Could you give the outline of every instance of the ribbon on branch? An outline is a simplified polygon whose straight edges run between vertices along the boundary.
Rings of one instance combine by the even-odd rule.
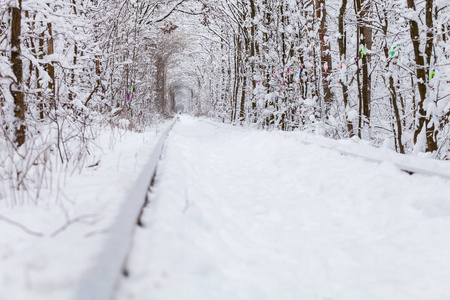
[[[394,57],[395,53],[395,50],[400,46],[398,45],[397,45],[393,47],[391,53],[391,57]]]
[[[367,55],[367,48],[366,47],[362,47],[360,50],[361,56],[361,58],[365,58],[363,57]]]

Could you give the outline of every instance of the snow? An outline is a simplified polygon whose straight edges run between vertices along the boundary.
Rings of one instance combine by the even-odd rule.
[[[120,212],[116,217],[113,224],[109,228],[109,232],[101,250],[92,261],[92,266],[83,275],[80,283],[77,287],[77,299],[111,299],[116,285],[120,275],[123,271],[123,265],[126,260],[131,244],[135,227],[141,211],[145,203],[147,193],[151,181],[155,173],[163,148],[166,138],[172,126],[169,126],[159,138],[150,155],[145,166],[138,177],[130,188],[128,193],[120,208]]]
[[[53,174],[52,178],[54,189],[53,196],[48,196],[50,191],[42,190],[42,198],[34,205],[29,205],[10,207],[8,199],[0,198],[0,300],[56,300],[73,299],[87,270],[92,269],[92,261],[103,249],[105,241],[112,236],[111,226],[122,213],[127,194],[143,169],[151,154],[157,139],[169,124],[164,124],[143,133],[126,132],[121,130],[105,130],[96,141],[97,149],[91,149],[91,153],[99,158],[99,165],[83,169],[81,173],[76,172],[72,175],[64,172]],[[41,237],[28,234],[17,226],[12,225],[11,221],[18,223],[32,231],[41,234]],[[5,188],[2,181],[0,191]]]
[[[304,103],[306,106],[310,106],[311,107],[315,105],[315,101],[311,99],[306,99],[305,98]]]
[[[434,171],[446,176],[450,174],[449,162],[399,155],[388,149],[377,149],[358,139],[336,141],[300,132],[269,132],[222,124],[207,120],[182,116],[170,134],[159,166],[155,185],[149,195],[150,202],[143,217],[144,228],[136,228],[127,263],[128,277],[121,280],[115,299],[344,299],[348,300],[397,299],[450,299],[447,282],[450,277],[450,237],[447,232],[450,225],[450,182],[439,176],[409,175],[399,170],[398,165],[419,169],[429,175]],[[34,205],[10,207],[5,199],[0,199],[0,300],[107,299],[118,277],[131,238],[136,215],[154,167],[169,122],[144,134],[119,130],[103,132],[96,141],[99,149],[91,154],[99,159],[99,164],[73,174],[57,173],[52,179],[59,192],[53,196],[44,196]]]
[[[400,154],[390,149],[377,148],[370,145],[370,142],[355,137],[351,139],[332,140],[318,135],[313,135],[303,132],[296,132],[295,134],[287,133],[279,133],[306,144],[313,144],[321,147],[338,151],[344,155],[363,158],[369,161],[380,162],[386,162],[396,166],[400,169],[425,175],[434,176],[440,175],[439,176],[450,180],[450,165],[448,161],[443,161],[427,158],[422,158],[417,156],[405,155]],[[424,153],[419,152],[422,156]]]
[[[359,115],[357,111],[355,110],[351,110],[346,114],[348,115],[348,119],[350,120],[354,120],[358,119]]]
[[[450,226],[450,182],[438,177],[405,174],[390,162],[378,163],[346,155],[314,143],[305,143],[306,135],[301,133],[263,132],[184,117],[171,132],[144,218],[145,227],[137,230],[128,265],[130,275],[121,282],[116,300],[135,299],[338,299],[354,300],[389,299],[449,299],[448,279],[450,275],[450,236],[447,231]],[[356,143],[340,146],[355,149],[365,155],[371,151]],[[376,149],[380,155],[389,159],[391,153]]]

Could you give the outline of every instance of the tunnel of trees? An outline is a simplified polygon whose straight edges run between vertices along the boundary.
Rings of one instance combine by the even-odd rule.
[[[441,0],[170,0],[8,0],[0,2],[0,119],[2,131],[0,141],[3,177],[20,177],[31,163],[43,173],[46,167],[36,162],[47,160],[47,155],[56,155],[60,163],[81,161],[89,152],[89,143],[96,137],[96,127],[115,126],[141,131],[151,124],[180,112],[215,118],[225,122],[245,125],[268,130],[304,130],[336,139],[349,137],[368,141],[374,145],[387,147],[401,153],[422,153],[440,159],[449,159],[450,127],[450,53],[450,3]]]

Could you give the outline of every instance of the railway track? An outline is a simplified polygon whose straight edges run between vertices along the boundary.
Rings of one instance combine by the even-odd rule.
[[[146,165],[126,197],[120,214],[110,229],[104,244],[102,252],[98,254],[90,269],[85,273],[80,282],[74,299],[78,300],[97,299],[113,299],[115,288],[122,274],[127,275],[126,264],[127,258],[131,248],[133,236],[135,229],[138,224],[143,208],[146,204],[147,194],[156,171],[158,163],[163,152],[165,142],[171,130],[178,120],[178,117],[165,131],[158,140]]]
[[[98,256],[93,266],[81,280],[75,300],[96,299],[113,299],[116,288],[121,276],[128,276],[127,263],[127,259],[130,252],[134,233],[136,226],[139,226],[143,210],[148,200],[147,197],[149,188],[152,184],[161,155],[164,150],[164,144],[170,132],[177,120],[172,124],[159,139],[143,172],[130,191],[125,202],[122,212],[110,230],[102,251]],[[308,145],[316,145],[322,148],[338,152],[342,155],[349,156],[380,164],[386,162],[385,160],[345,149],[328,145],[318,142],[300,140],[299,142]],[[428,176],[436,176],[445,180],[450,180],[450,175],[440,171],[431,171],[430,168],[423,168],[406,163],[388,160],[400,170],[409,174],[420,174]]]

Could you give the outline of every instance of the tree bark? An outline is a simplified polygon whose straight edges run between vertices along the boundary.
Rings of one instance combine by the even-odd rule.
[[[394,115],[396,124],[396,135],[394,130],[396,142],[396,147],[400,153],[405,154],[404,146],[402,140],[402,132],[403,132],[399,108],[398,106],[397,93],[393,77],[391,72],[389,72],[390,59],[389,58],[389,50],[386,42],[383,49],[387,63],[386,70],[388,72],[390,97],[391,103],[394,111]],[[388,16],[387,12],[385,8],[383,8],[383,17],[380,16],[380,23],[382,18],[384,20],[383,31],[384,37],[386,37],[388,33]]]
[[[319,29],[319,36],[321,55],[321,59],[323,87],[324,97],[325,111],[325,116],[327,115],[331,104],[333,99],[329,82],[332,69],[332,63],[330,49],[330,44],[325,40],[327,33],[327,25],[326,16],[327,18],[326,9],[326,4],[325,0],[316,0],[316,14],[317,18],[320,22]]]
[[[371,48],[372,42],[372,32],[370,27],[366,26],[367,20],[365,19],[368,14],[368,5],[370,4],[363,0],[355,0],[355,6],[357,17],[357,27],[358,37],[361,37],[358,46],[362,51],[360,51],[360,56],[362,64],[362,106],[362,112],[365,118],[365,122],[370,123],[370,92],[371,84],[369,72],[369,62],[367,50]]]
[[[78,46],[76,41],[74,44],[74,53],[73,60],[72,62],[74,67],[76,66],[77,62],[78,50]],[[74,86],[75,84],[75,70],[72,70],[71,73],[71,86]],[[74,15],[77,16],[77,5],[76,0],[72,0],[73,8]],[[70,102],[71,101],[74,99],[74,94],[70,91],[70,87],[68,97]]]
[[[340,59],[341,64],[346,64],[346,34],[344,30],[344,18],[347,6],[347,0],[342,0],[342,4],[340,8],[338,21],[339,29],[339,36],[338,40]],[[348,85],[347,87],[348,82],[345,80],[346,74],[344,74],[344,78],[341,78],[341,84],[342,88],[344,105],[345,109],[345,119],[347,130],[351,138],[354,135],[352,122],[348,118],[347,114],[348,104]],[[343,70],[343,65],[341,65],[341,73]]]
[[[46,66],[47,71],[50,78],[51,79],[49,83],[48,88],[49,88],[51,93],[50,100],[50,107],[55,108],[56,108],[56,96],[55,75],[55,70],[52,62],[49,62]],[[47,28],[49,36],[48,40],[47,41],[47,55],[50,55],[49,56],[54,54],[54,49],[53,34],[52,25],[51,23],[47,23]]]
[[[435,133],[434,125],[428,126],[432,118],[427,118],[426,112],[424,106],[427,94],[427,88],[429,69],[429,65],[425,65],[424,57],[420,50],[420,40],[419,29],[417,21],[410,19],[410,35],[413,45],[416,67],[416,75],[420,98],[417,108],[418,112],[416,128],[414,135],[414,144],[417,144],[420,133],[425,130],[427,146],[425,151],[430,152],[438,149]],[[427,57],[427,61],[431,59],[431,54],[433,38],[432,27],[432,14],[433,0],[426,0],[426,24],[428,29],[427,34],[427,39],[430,35],[431,44],[426,43],[426,47]],[[415,0],[407,0],[408,8],[416,10],[415,4]]]
[[[44,100],[42,96],[41,87],[42,89],[41,80],[39,74],[39,70],[37,67],[36,72],[37,82],[38,94],[38,98],[39,116],[41,120],[44,120],[44,108],[45,110]],[[38,57],[39,61],[42,61],[44,56],[44,31],[42,31],[39,38]]]
[[[21,57],[21,42],[22,8],[22,0],[18,0],[18,7],[13,7],[10,9],[12,17],[11,20],[11,63],[13,72],[16,78],[15,82],[11,84],[10,89],[14,100],[15,132],[15,142],[18,147],[22,146],[25,142],[26,138],[26,131],[25,120],[26,104],[24,99],[23,82],[23,65]]]
[[[253,91],[256,87],[255,72],[256,63],[257,49],[258,47],[256,37],[256,11],[255,0],[250,0],[250,15],[252,24],[251,24],[250,49],[250,56],[252,60],[251,65],[252,87]]]
[[[247,58],[248,45],[249,41],[248,40],[244,38],[244,41],[241,42],[245,45],[243,45],[243,49],[245,57],[243,61],[242,58],[239,63],[240,67],[240,73],[242,77],[241,94],[240,106],[239,121],[242,122],[245,120],[245,103],[246,99],[247,79],[247,66],[246,68]]]
[[[361,12],[361,17],[363,22],[362,31],[363,39],[362,44],[367,48],[367,52],[362,61],[363,65],[363,91],[364,109],[364,113],[369,123],[370,123],[370,119],[371,91],[371,81],[370,68],[371,55],[368,51],[372,50],[373,41],[372,37],[373,37],[370,18],[370,14],[371,10],[372,0],[362,0],[361,5],[362,5]]]

